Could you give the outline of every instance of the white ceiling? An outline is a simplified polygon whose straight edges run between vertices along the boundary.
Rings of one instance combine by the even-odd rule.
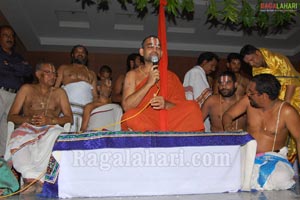
[[[91,6],[82,11],[81,4],[74,0],[0,0],[0,10],[14,29],[28,51],[64,51],[69,52],[72,46],[78,44],[82,44],[87,46],[90,52],[125,53],[136,51],[140,46],[141,42],[145,36],[157,33],[157,16],[148,14],[143,20],[139,19],[131,6],[129,6],[127,11],[121,9],[120,4],[115,0],[110,1],[110,8],[107,12],[97,11],[96,6]],[[221,27],[211,28],[209,24],[205,24],[206,18],[205,12],[207,5],[207,0],[195,0],[195,9],[194,20],[189,21],[177,19],[177,25],[171,22],[167,24],[167,29],[168,49],[169,55],[185,55],[195,56],[204,51],[211,51],[219,53],[238,52],[244,44],[252,44],[258,47],[265,47],[282,53],[289,56],[293,56],[300,52],[300,20],[295,24],[291,30],[287,30],[280,34],[261,37],[256,34],[250,35],[243,34],[243,32],[234,32],[229,30],[225,30]]]

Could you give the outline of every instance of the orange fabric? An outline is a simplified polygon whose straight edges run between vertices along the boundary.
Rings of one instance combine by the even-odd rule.
[[[203,131],[204,127],[202,114],[198,104],[194,101],[189,101],[185,99],[184,89],[180,81],[176,75],[168,70],[167,77],[167,87],[168,93],[165,99],[177,105],[167,110],[166,111],[167,117],[168,131],[186,132],[191,131]],[[122,130],[125,131],[131,130],[136,131],[161,131],[160,126],[160,111],[152,109],[153,108],[148,105],[153,96],[155,94],[159,91],[158,95],[162,95],[158,88],[159,83],[152,87],[144,98],[136,108],[129,110],[122,116],[122,120],[128,119],[138,113],[137,117],[127,120],[122,123]],[[136,87],[136,91],[143,86],[147,82],[147,78]],[[140,113],[139,112],[143,109],[147,105],[149,106]]]
[[[163,54],[160,60],[159,64],[160,78],[161,82],[160,80],[161,96],[166,97],[168,92],[167,89],[167,80],[168,56],[167,45],[166,28],[165,11],[164,7],[168,4],[166,0],[160,0],[159,12],[158,27],[158,37],[160,40]],[[168,127],[167,114],[166,110],[160,110],[160,130],[164,131],[168,130]]]

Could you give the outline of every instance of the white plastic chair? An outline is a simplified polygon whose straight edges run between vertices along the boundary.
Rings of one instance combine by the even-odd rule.
[[[107,104],[96,108],[91,112],[90,117],[87,128],[87,130],[93,130],[98,129],[102,127],[108,130],[113,131],[120,131],[121,129],[120,121],[123,113],[123,111],[120,105],[116,104]]]

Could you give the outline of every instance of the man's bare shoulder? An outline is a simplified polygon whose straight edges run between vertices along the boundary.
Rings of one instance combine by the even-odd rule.
[[[290,114],[295,114],[295,112],[298,116],[299,115],[298,112],[290,103],[284,102],[284,104],[282,106],[282,112],[285,116],[289,117],[292,115]]]
[[[27,93],[32,91],[36,89],[36,84],[25,84],[23,85],[22,85],[18,93]]]
[[[128,79],[130,80],[135,79],[137,73],[138,73],[137,69],[133,69],[135,70],[132,70],[126,73],[125,78],[125,79],[129,80]]]
[[[95,101],[90,103],[89,103],[83,108],[90,113],[95,109],[103,105],[103,103]]]
[[[64,89],[60,88],[52,87],[51,89],[53,94],[58,95],[62,96],[60,95],[66,95],[66,93]]]
[[[97,75],[96,74],[93,70],[89,70],[90,77],[91,76],[94,78],[92,79],[96,79]]]
[[[220,99],[220,95],[219,94],[215,94],[210,96],[209,96],[206,101],[211,104],[215,104],[218,105],[215,103],[219,103]]]
[[[232,105],[234,106],[231,107],[238,107],[240,109],[244,109],[249,111],[252,110],[256,111],[259,110],[255,108],[250,105],[250,103],[249,99],[247,95],[243,95],[245,96],[238,96],[238,99],[236,103]]]
[[[72,67],[72,64],[63,64],[59,66],[58,69],[59,71],[63,71]]]

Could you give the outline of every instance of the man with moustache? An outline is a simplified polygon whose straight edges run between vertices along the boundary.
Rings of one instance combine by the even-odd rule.
[[[166,97],[161,96],[160,85],[160,71],[157,69],[158,65],[152,62],[152,57],[156,57],[160,59],[162,55],[161,44],[157,36],[150,35],[143,40],[141,48],[139,50],[140,55],[144,57],[144,65],[141,65],[137,68],[130,71],[126,74],[123,93],[122,105],[125,112],[122,118],[122,130],[126,131],[130,130],[137,131],[156,131],[160,130],[160,110],[164,109],[167,113],[167,130],[170,131],[184,132],[189,131],[203,131],[204,128],[201,111],[198,105],[195,101],[187,101],[185,98],[184,89],[178,77],[173,72],[167,71],[167,93]]]
[[[229,53],[227,57],[227,61],[226,66],[227,70],[228,70],[234,73],[236,77],[237,81],[236,80],[237,84],[236,94],[239,95],[244,95],[246,94],[246,90],[249,83],[249,78],[244,75],[241,73],[241,69],[242,59],[240,54],[236,53]],[[214,85],[214,94],[218,94],[218,81],[216,81]]]
[[[7,137],[7,116],[12,103],[15,97],[17,92],[20,88],[25,82],[31,82],[33,75],[32,67],[26,62],[22,56],[15,52],[14,48],[15,44],[15,31],[9,26],[5,25],[0,27],[0,88],[0,142],[0,158],[4,155],[6,145]]]
[[[222,117],[225,111],[229,108],[235,103],[242,97],[236,93],[237,89],[237,84],[236,77],[234,73],[229,71],[224,71],[226,72],[221,73],[218,79],[218,94],[210,96],[204,103],[201,108],[204,120],[209,116],[210,121],[211,125],[211,132],[219,132],[224,131],[222,121]],[[240,117],[236,118],[233,122],[234,126],[234,130],[245,130],[246,126],[246,118],[244,114]]]
[[[222,121],[225,131],[230,131],[234,130],[234,119],[243,114],[246,113],[247,117],[247,132],[252,135],[257,142],[257,154],[253,171],[251,187],[254,189],[275,190],[291,188],[295,183],[293,177],[295,172],[287,159],[287,151],[286,143],[289,132],[295,140],[298,152],[298,159],[299,161],[300,141],[300,131],[298,126],[300,122],[300,116],[296,109],[288,103],[278,98],[281,86],[276,77],[270,74],[261,74],[255,76],[251,79],[247,93],[241,100],[231,107],[224,113]]]
[[[22,175],[25,185],[40,177],[40,176],[46,170],[53,146],[58,135],[64,131],[63,124],[72,122],[72,114],[69,102],[66,94],[63,89],[54,87],[56,76],[56,71],[54,65],[45,61],[44,63],[39,63],[36,67],[36,76],[38,80],[38,84],[26,84],[21,87],[12,105],[8,115],[8,120],[13,122],[19,126],[12,134],[8,144],[8,153],[4,154],[9,161],[11,156],[13,167]],[[34,186],[30,187],[27,192],[40,192],[43,180],[37,182]]]
[[[244,61],[252,67],[252,74],[255,75],[265,73],[274,75],[277,78],[281,85],[281,89],[278,98],[287,102],[294,106],[296,110],[300,113],[300,74],[293,66],[288,58],[280,53],[274,52],[264,48],[256,48],[255,46],[247,44],[241,49],[240,53]],[[289,141],[289,160],[293,163],[297,157],[296,153],[297,151],[295,142],[292,138]]]
[[[77,45],[72,48],[71,55],[71,64],[67,65],[61,65],[58,70],[58,76],[55,85],[57,87],[63,86],[62,87],[66,92],[68,96],[71,106],[73,114],[74,119],[73,120],[74,122],[71,128],[71,131],[79,131],[81,123],[80,122],[83,111],[83,107],[87,104],[97,99],[97,79],[96,75],[93,71],[88,69],[87,64],[88,66],[88,53],[87,48],[81,45]]]
[[[215,71],[218,63],[219,59],[217,55],[211,52],[205,52],[200,54],[197,60],[197,64],[185,74],[184,78],[183,87],[184,85],[186,99],[190,100],[194,100],[199,103],[199,107],[201,107],[204,101],[212,94],[212,90],[211,85],[209,85],[207,78],[207,76]],[[206,132],[210,132],[210,123],[208,119],[204,121],[205,125],[205,130]]]

